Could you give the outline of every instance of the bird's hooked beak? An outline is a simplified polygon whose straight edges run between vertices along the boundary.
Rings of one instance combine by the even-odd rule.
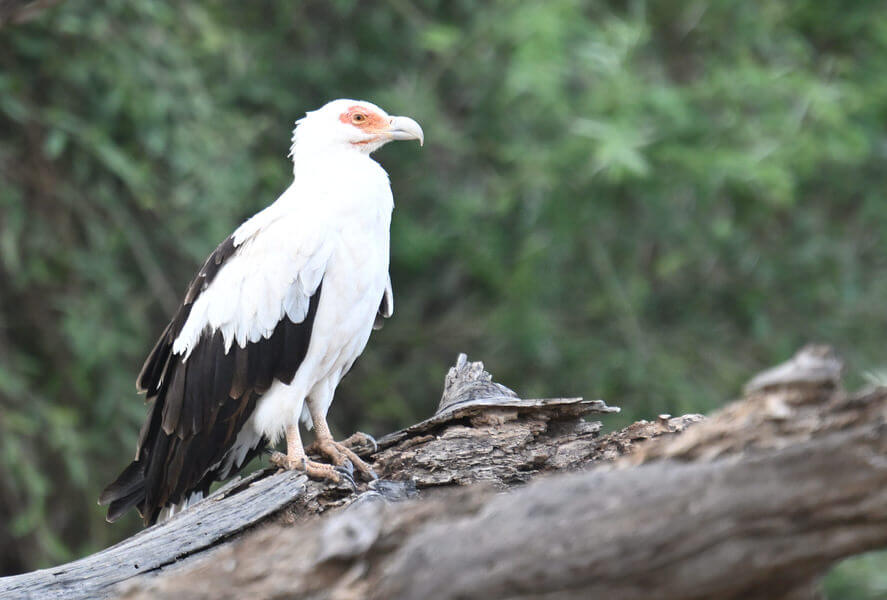
[[[424,134],[420,125],[414,120],[408,117],[402,116],[395,116],[390,118],[388,132],[393,140],[409,140],[418,139],[421,147],[424,143]]]

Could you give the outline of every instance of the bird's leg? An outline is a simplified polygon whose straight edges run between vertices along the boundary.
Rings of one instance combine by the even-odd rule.
[[[316,479],[327,479],[339,484],[345,474],[341,472],[331,465],[308,460],[302,443],[298,424],[286,427],[287,453],[273,452],[270,459],[271,464],[285,470],[296,470],[303,471],[310,477]]]
[[[359,457],[356,453],[346,446],[334,441],[325,417],[319,403],[309,398],[307,401],[316,434],[316,440],[308,449],[329,457],[334,464],[341,466],[345,464],[346,460],[351,462],[354,468],[369,480],[379,479],[372,468]]]

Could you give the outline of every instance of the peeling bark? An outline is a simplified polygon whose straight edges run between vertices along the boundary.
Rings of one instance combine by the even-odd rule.
[[[231,524],[249,503],[254,511],[294,476],[290,474],[260,476],[194,508],[107,551],[51,571],[84,575],[82,561],[111,565],[132,540],[186,537],[189,555],[156,556],[151,572],[123,577],[81,577],[65,588],[41,571],[0,580],[0,591],[23,594],[40,590],[34,597],[217,598],[547,598],[816,598],[818,579],[837,559],[887,545],[887,388],[847,394],[839,387],[840,363],[827,348],[813,347],[750,382],[745,397],[705,420],[698,415],[642,421],[608,435],[600,435],[600,424],[583,419],[584,415],[614,411],[603,402],[578,399],[522,400],[464,357],[451,370],[437,415],[379,440],[379,449],[357,448],[384,477],[359,495],[300,479],[295,499],[268,511],[262,526]],[[227,534],[220,534],[206,516],[226,501]],[[272,491],[246,496],[258,484]]]

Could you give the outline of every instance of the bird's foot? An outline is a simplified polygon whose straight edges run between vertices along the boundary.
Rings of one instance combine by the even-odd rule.
[[[349,484],[352,488],[356,489],[357,487],[353,477],[353,469],[348,465],[335,466],[323,463],[312,461],[304,457],[297,459],[291,459],[286,454],[279,452],[275,452],[270,455],[269,461],[272,465],[277,467],[282,470],[295,470],[304,472],[310,478],[317,480],[328,480],[338,484],[344,481]]]
[[[378,479],[378,477],[370,466],[359,457],[355,452],[345,445],[330,439],[318,439],[306,449],[306,451],[324,455],[330,458],[334,465],[342,467],[349,463],[368,481],[372,481]]]
[[[356,432],[347,438],[341,441],[340,444],[352,450],[359,456],[368,456],[378,452],[378,444],[374,437],[368,434],[361,432]]]

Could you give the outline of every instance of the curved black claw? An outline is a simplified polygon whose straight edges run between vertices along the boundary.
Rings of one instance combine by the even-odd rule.
[[[371,454],[374,454],[378,452],[378,444],[376,440],[372,435],[360,432],[372,445],[373,449]]]
[[[378,443],[374,437],[368,434],[361,432],[356,432],[340,443],[361,456],[366,456],[377,453],[379,449]]]
[[[351,486],[353,491],[357,491],[358,487],[354,479],[353,474],[354,470],[351,462],[346,460],[346,461],[343,465],[334,467],[334,470]]]
[[[371,466],[355,455],[353,458],[359,461],[360,468],[356,469],[358,474],[365,480],[368,482],[374,481],[380,479]],[[348,466],[349,472],[353,475],[355,470],[354,465],[351,459],[346,459],[344,464]]]

